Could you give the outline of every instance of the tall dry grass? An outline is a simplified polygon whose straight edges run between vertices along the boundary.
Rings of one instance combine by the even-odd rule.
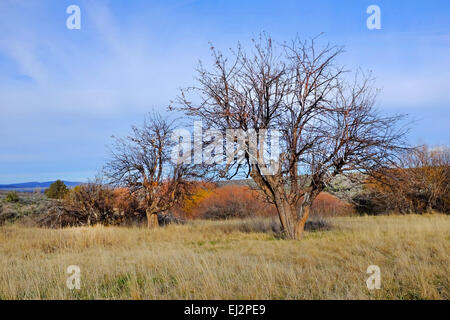
[[[391,299],[449,299],[449,261],[450,217],[441,215],[409,216],[345,217],[332,219],[333,229],[329,231],[307,232],[302,241],[279,240],[272,233],[252,231],[245,227],[250,221],[194,221],[184,225],[173,225],[152,231],[141,228],[109,227],[83,227],[58,230],[39,229],[10,226],[0,227],[0,299],[7,299]],[[66,267],[77,264],[81,269],[81,290],[71,290],[66,287]],[[367,267],[374,264],[381,268],[381,289],[371,291],[366,288]],[[263,231],[267,224],[261,223]]]

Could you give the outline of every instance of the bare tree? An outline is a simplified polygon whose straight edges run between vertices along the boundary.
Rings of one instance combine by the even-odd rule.
[[[96,177],[94,180],[78,186],[69,191],[63,202],[64,208],[61,213],[63,214],[62,219],[66,218],[69,222],[74,220],[79,224],[93,225],[98,224],[111,225],[120,224],[126,217],[127,212],[116,212],[114,209],[114,193],[113,189],[103,183],[100,177]],[[72,219],[65,216],[71,216]]]
[[[190,165],[172,163],[170,156],[175,143],[172,139],[172,133],[174,129],[174,122],[169,121],[156,114],[152,114],[145,121],[142,127],[133,126],[131,135],[124,138],[113,137],[114,143],[111,151],[112,159],[105,165],[105,174],[113,184],[129,188],[134,195],[141,199],[143,205],[146,209],[146,214],[149,228],[158,227],[158,214],[164,214],[187,194],[193,185],[193,181],[197,175],[196,168]]]
[[[346,81],[351,75],[337,64],[337,57],[343,52],[342,48],[328,45],[320,47],[316,38],[305,42],[298,39],[277,46],[267,35],[261,35],[258,40],[253,40],[253,49],[247,54],[240,45],[227,58],[212,46],[213,67],[205,68],[200,62],[196,86],[183,89],[177,101],[178,105],[173,107],[183,111],[188,115],[203,121],[204,126],[220,130],[237,129],[259,133],[265,130],[278,129],[281,133],[281,150],[280,161],[276,172],[268,175],[264,169],[265,163],[251,161],[251,155],[247,147],[244,162],[236,160],[227,163],[225,170],[228,178],[244,170],[255,182],[277,209],[286,238],[297,239],[301,238],[312,202],[335,175],[359,170],[367,172],[389,164],[398,150],[402,149],[405,130],[396,130],[396,125],[402,116],[386,117],[380,116],[374,108],[376,94],[371,76],[358,71],[352,81]],[[258,153],[264,140],[258,138]]]
[[[437,211],[447,213],[449,212],[450,204],[449,188],[450,182],[450,149],[446,147],[430,148],[426,146],[420,146],[412,150],[404,153],[400,159],[397,168],[389,168],[380,170],[372,175],[367,182],[367,188],[368,194],[362,196],[366,203],[374,209],[381,211],[397,210],[403,213],[417,213]]]

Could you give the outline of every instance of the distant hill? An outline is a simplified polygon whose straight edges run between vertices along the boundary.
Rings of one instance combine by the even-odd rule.
[[[27,191],[32,191],[36,189],[47,189],[54,181],[50,181],[46,182],[27,182],[23,183],[5,184],[0,184],[0,190],[6,190]],[[70,188],[74,187],[83,183],[80,182],[64,181],[63,181],[66,186]]]

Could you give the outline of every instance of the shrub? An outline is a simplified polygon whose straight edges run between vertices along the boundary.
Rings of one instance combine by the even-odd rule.
[[[5,206],[7,207],[0,207],[0,226],[6,223],[7,222],[12,222],[16,221],[19,215],[18,215],[17,211],[9,206]]]
[[[266,202],[260,193],[246,185],[229,185],[213,189],[210,185],[208,188],[199,188],[190,198],[186,200],[181,208],[176,208],[175,211],[179,216],[183,216],[187,218],[221,219],[255,217],[272,217],[277,215],[274,205]],[[350,215],[354,213],[354,209],[352,205],[326,192],[321,192],[314,201],[311,210],[311,216],[337,216]]]
[[[11,192],[10,192],[6,195],[5,202],[10,202],[12,203],[19,202],[19,197],[17,193],[18,192],[13,191]]]
[[[355,199],[361,211],[366,210],[376,213],[390,211],[397,211],[403,213],[419,213],[437,211],[445,213],[450,213],[450,198],[449,194],[450,176],[450,148],[430,149],[426,147],[421,147],[404,155],[399,167],[380,171],[368,179],[366,185],[366,192]]]
[[[100,183],[94,182],[90,182],[76,187],[70,191],[65,199],[64,204],[66,209],[76,214],[83,223],[88,225],[97,224],[97,223],[106,225],[117,224],[123,221],[124,214],[114,206],[114,190],[111,188]]]
[[[63,202],[55,203],[45,214],[39,217],[38,225],[55,228],[60,227],[75,226],[92,225],[96,224],[111,225],[119,224],[123,221],[124,215],[115,206],[114,190],[98,182],[91,182],[75,187],[67,192]]]
[[[206,194],[202,193],[201,198],[191,210],[191,217],[198,217],[208,219],[216,219],[243,218],[253,216],[272,216],[276,214],[274,206],[265,202],[257,190],[253,190],[247,186],[229,185],[210,190]]]
[[[60,180],[58,180],[51,184],[49,188],[45,190],[45,194],[48,198],[55,199],[63,199],[67,194],[69,190],[68,189],[64,182]]]
[[[144,213],[137,198],[132,194],[128,188],[114,188],[112,192],[110,201],[115,211],[122,213],[126,217],[136,214]]]
[[[214,186],[207,187],[209,186],[200,186],[195,190],[194,190],[192,194],[187,197],[186,198],[181,205],[181,208],[175,208],[174,212],[175,211],[186,218],[192,218],[199,214],[197,209],[200,204],[206,199],[211,196],[214,191]],[[177,211],[181,211],[181,214],[179,212]]]
[[[105,225],[141,224],[145,218],[145,207],[140,199],[142,195],[138,194],[134,194],[127,188],[113,188],[104,184],[99,180],[81,185],[69,190],[62,202],[54,201],[52,207],[39,217],[37,221],[38,225],[54,228],[74,226],[79,226],[100,224]],[[170,213],[158,215],[159,224],[164,225],[172,223],[180,223],[183,221]]]
[[[333,216],[346,216],[351,215],[355,213],[354,207],[349,203],[340,199],[333,195],[326,192],[321,192],[313,202],[311,209],[311,215],[314,216],[328,217]]]

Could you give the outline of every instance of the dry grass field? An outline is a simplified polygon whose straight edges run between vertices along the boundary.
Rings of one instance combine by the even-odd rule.
[[[253,221],[232,220],[219,222],[205,221],[194,221],[184,225],[172,225],[152,231],[136,227],[85,227],[57,230],[29,228],[12,225],[0,227],[0,299],[449,299],[450,249],[450,216],[436,215],[342,217],[331,220],[333,228],[328,231],[307,232],[303,241],[280,240],[270,232],[262,232],[270,226],[271,221],[259,222],[257,230],[251,230]],[[381,270],[381,290],[368,290],[366,284],[368,265],[378,265]],[[69,290],[66,286],[68,265],[78,265],[81,269],[81,290]]]

